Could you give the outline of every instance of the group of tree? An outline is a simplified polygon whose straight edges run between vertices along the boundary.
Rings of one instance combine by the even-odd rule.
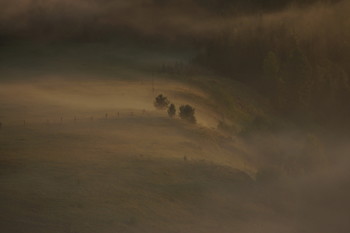
[[[241,13],[268,12],[284,9],[289,6],[307,6],[319,2],[336,2],[340,0],[152,0],[153,4],[159,7],[174,7],[187,8],[192,7],[199,8],[203,8],[211,13],[229,15]]]
[[[176,116],[176,108],[175,104],[171,103],[170,102],[167,97],[162,94],[160,94],[155,98],[154,105],[155,107],[160,110],[167,110],[168,116],[172,118]],[[182,119],[187,121],[191,123],[196,123],[195,113],[195,109],[191,106],[187,104],[185,105],[180,106],[179,111],[179,117]]]
[[[332,41],[322,40],[323,43],[311,43],[307,39],[302,40],[293,32],[282,26],[274,30],[252,29],[244,36],[237,34],[224,34],[216,37],[204,45],[202,52],[198,54],[194,62],[222,75],[230,77],[256,90],[269,99],[272,107],[280,114],[296,119],[307,118],[322,121],[327,120],[336,123],[342,118],[344,123],[350,116],[350,109],[347,104],[350,97],[350,83],[349,79],[350,67],[348,62],[350,58],[350,45],[340,47]]]

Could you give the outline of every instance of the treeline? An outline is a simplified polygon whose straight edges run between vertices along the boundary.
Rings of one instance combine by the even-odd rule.
[[[335,3],[341,0],[153,0],[153,4],[160,6],[165,6],[167,7],[172,6],[181,7],[195,6],[203,8],[210,11],[214,13],[223,14],[239,14],[253,12],[265,12],[279,10],[283,9],[289,6],[300,6],[298,7],[307,6],[316,3],[320,2],[325,3]]]
[[[350,58],[350,43],[338,43],[322,38],[315,40],[301,38],[286,27],[282,26],[280,28],[268,30],[259,27],[240,33],[226,33],[215,37],[203,47],[194,62],[231,78],[242,82],[254,88],[270,99],[272,106],[281,114],[293,117],[326,120],[348,120],[350,116],[350,85],[349,80],[350,68],[349,64]]]
[[[247,0],[195,0],[196,3],[218,13],[230,13],[237,14],[253,12],[265,12],[279,10],[283,9],[289,6],[295,5],[300,7],[301,6],[306,6],[310,5],[314,3],[320,2],[335,3],[340,1],[338,0]]]

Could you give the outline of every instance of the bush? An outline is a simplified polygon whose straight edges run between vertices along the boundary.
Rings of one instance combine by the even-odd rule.
[[[194,114],[195,114],[195,110],[192,106],[188,105],[183,105],[180,107],[180,111],[179,115],[181,119],[186,120],[191,123],[196,123],[196,120]]]
[[[168,97],[166,97],[161,94],[159,95],[155,98],[154,105],[157,109],[165,109],[167,108],[169,104],[169,100],[166,98]]]
[[[176,114],[176,109],[174,104],[171,104],[169,107],[167,112],[168,112],[169,117],[174,117]]]

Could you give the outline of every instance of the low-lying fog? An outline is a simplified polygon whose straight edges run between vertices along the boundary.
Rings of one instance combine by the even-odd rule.
[[[130,81],[120,79],[46,76],[32,80],[0,81],[0,117],[2,125],[0,131],[0,203],[2,211],[0,215],[0,227],[5,232],[201,232],[346,232],[349,228],[349,165],[347,140],[319,132],[308,132],[298,129],[274,132],[258,132],[247,135],[237,136],[222,132],[216,128],[221,116],[214,109],[215,104],[207,91],[179,82],[144,76]],[[190,104],[195,107],[198,123],[194,125],[168,117],[165,111],[156,110],[153,105],[154,97],[162,92],[178,107],[182,104]]]

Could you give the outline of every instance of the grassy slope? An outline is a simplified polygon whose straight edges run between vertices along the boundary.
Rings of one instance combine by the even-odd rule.
[[[103,120],[61,124],[4,127],[0,133],[1,151],[0,184],[1,188],[0,199],[3,212],[0,216],[0,227],[7,232],[138,232],[176,232],[180,231],[203,232],[212,232],[218,229],[222,232],[231,232],[235,229],[244,232],[249,228],[250,216],[254,216],[254,221],[261,221],[268,225],[270,221],[287,221],[281,217],[277,217],[272,213],[276,211],[261,200],[261,194],[249,176],[231,166],[223,165],[224,160],[236,161],[237,154],[227,158],[210,135],[198,129],[184,125],[180,122],[159,118],[138,117],[115,120]],[[228,144],[225,148],[229,151],[234,150]]]

